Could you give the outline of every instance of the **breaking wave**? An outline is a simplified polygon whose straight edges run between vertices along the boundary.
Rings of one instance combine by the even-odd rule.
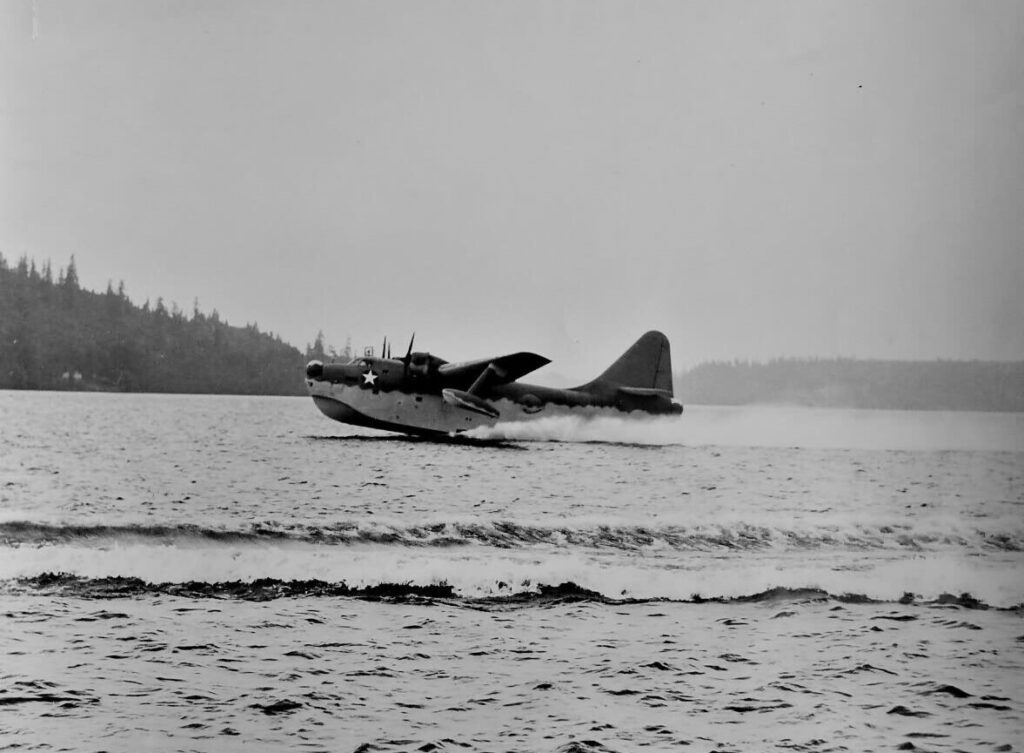
[[[477,545],[508,549],[536,546],[640,551],[658,549],[685,551],[866,549],[923,551],[952,547],[1015,552],[1024,551],[1024,529],[992,531],[974,528],[966,530],[920,529],[904,524],[822,526],[806,529],[737,523],[730,525],[692,525],[638,526],[609,523],[585,525],[537,525],[507,520],[467,520],[404,525],[389,522],[343,521],[321,525],[283,524],[272,521],[257,522],[244,529],[233,530],[188,524],[66,524],[25,521],[0,521],[0,543],[7,546],[104,543],[209,544],[258,544],[262,542],[289,542],[331,545],[383,544],[405,547],[457,547]]]
[[[791,603],[831,601],[841,603],[886,603],[885,599],[877,599],[861,593],[832,593],[819,588],[795,588],[779,587],[737,596],[703,596],[695,594],[687,598],[648,598],[612,597],[570,581],[555,585],[542,584],[518,591],[504,583],[501,593],[480,597],[464,597],[450,584],[381,583],[368,586],[350,586],[345,581],[331,582],[316,579],[286,580],[271,578],[214,582],[195,581],[153,583],[134,577],[111,577],[87,578],[72,574],[47,572],[36,576],[19,578],[7,584],[12,590],[96,599],[126,598],[153,595],[166,595],[192,599],[202,598],[265,601],[284,598],[346,597],[372,601],[399,600],[462,602],[479,607],[497,607],[539,605],[582,601],[609,604],[668,602],[701,604],[756,603]],[[909,591],[891,602],[903,604],[951,605],[972,609],[988,609],[989,605],[968,593],[957,594],[943,593],[931,599],[923,599]]]
[[[13,583],[59,572],[89,584],[123,577],[145,592],[151,587],[138,584],[203,584],[217,594],[225,589],[209,584],[317,581],[331,586],[317,586],[316,595],[354,595],[392,583],[428,588],[445,585],[460,600],[540,592],[545,585],[571,582],[611,600],[634,599],[689,600],[697,593],[707,599],[736,598],[772,589],[818,589],[830,594],[858,593],[878,601],[895,601],[908,591],[932,600],[944,593],[969,593],[989,604],[1006,607],[1024,602],[1021,561],[1017,551],[1000,550],[979,558],[974,548],[938,546],[907,552],[891,534],[881,534],[894,548],[844,548],[815,541],[775,546],[770,543],[777,530],[747,536],[691,535],[662,530],[655,539],[648,528],[570,531],[573,536],[594,536],[593,545],[551,544],[563,535],[550,528],[487,524],[484,535],[513,543],[489,546],[461,537],[458,545],[415,545],[358,538],[354,544],[333,545],[281,535],[212,533],[217,539],[145,537],[67,540],[7,546],[0,557],[0,582]],[[69,593],[90,594],[75,584]]]

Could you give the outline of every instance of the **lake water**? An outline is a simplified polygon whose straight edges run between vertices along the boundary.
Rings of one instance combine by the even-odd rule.
[[[589,751],[675,750],[1021,750],[1024,725],[1024,415],[689,406],[679,419],[648,421],[543,421],[482,431],[483,444],[438,444],[343,426],[326,420],[308,399],[0,392],[0,750]]]

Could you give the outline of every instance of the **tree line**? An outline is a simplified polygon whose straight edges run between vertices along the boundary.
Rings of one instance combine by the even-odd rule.
[[[304,354],[272,333],[261,332],[255,322],[239,328],[221,320],[216,310],[209,314],[200,311],[196,301],[189,316],[174,303],[168,307],[162,298],[137,306],[128,298],[122,282],[101,293],[81,289],[73,255],[67,269],[60,269],[55,277],[49,261],[40,267],[23,256],[12,268],[0,254],[0,388],[43,389],[83,389],[116,391],[233,394],[304,394]]]
[[[340,353],[325,344],[322,332],[303,353],[272,333],[260,331],[256,323],[238,327],[221,320],[216,309],[206,315],[195,302],[188,316],[176,303],[135,304],[127,297],[123,282],[100,293],[81,289],[74,258],[55,275],[49,261],[39,267],[23,255],[12,268],[0,253],[0,389],[82,389],[114,391],[304,395],[303,366],[308,359],[347,360],[352,351],[350,342]],[[675,376],[675,395],[685,404],[722,404],[779,403],[856,408],[1024,411],[1024,362],[938,361],[919,362],[845,359],[808,359],[782,358],[763,363],[740,361],[705,363]]]
[[[675,395],[684,403],[732,405],[758,403],[779,403],[826,407],[841,407],[875,409],[1010,411],[1024,411],[1024,362],[958,361],[949,360],[919,361],[864,360],[843,358],[829,359],[780,358],[764,363],[741,361],[704,363],[675,377]]]

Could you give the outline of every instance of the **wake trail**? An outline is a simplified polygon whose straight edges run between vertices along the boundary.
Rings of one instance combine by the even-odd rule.
[[[477,440],[600,443],[661,446],[687,444],[686,428],[679,425],[679,417],[624,418],[610,417],[584,418],[576,416],[559,416],[528,421],[504,422],[488,427],[481,427],[465,432],[463,436]]]
[[[636,446],[708,446],[806,448],[848,450],[883,450],[938,451],[949,450],[1019,452],[1023,449],[1024,419],[1014,414],[994,414],[980,417],[971,430],[952,433],[947,429],[952,415],[941,412],[914,416],[912,421],[901,411],[826,409],[768,405],[738,406],[701,406],[690,407],[680,416],[644,416],[635,414],[587,418],[579,416],[553,416],[524,421],[509,421],[470,430],[458,436],[479,441],[602,443]]]

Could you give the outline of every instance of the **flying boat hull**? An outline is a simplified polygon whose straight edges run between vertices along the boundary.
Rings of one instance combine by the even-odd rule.
[[[520,422],[555,416],[574,416],[588,419],[600,416],[622,416],[623,412],[610,407],[549,405],[540,410],[527,409],[507,398],[491,401],[498,414],[492,416],[482,413],[477,409],[447,402],[442,396],[394,393],[373,395],[356,387],[337,385],[323,385],[310,393],[317,408],[326,416],[339,422],[370,428],[426,436],[454,436],[476,428],[492,426],[500,422]]]

